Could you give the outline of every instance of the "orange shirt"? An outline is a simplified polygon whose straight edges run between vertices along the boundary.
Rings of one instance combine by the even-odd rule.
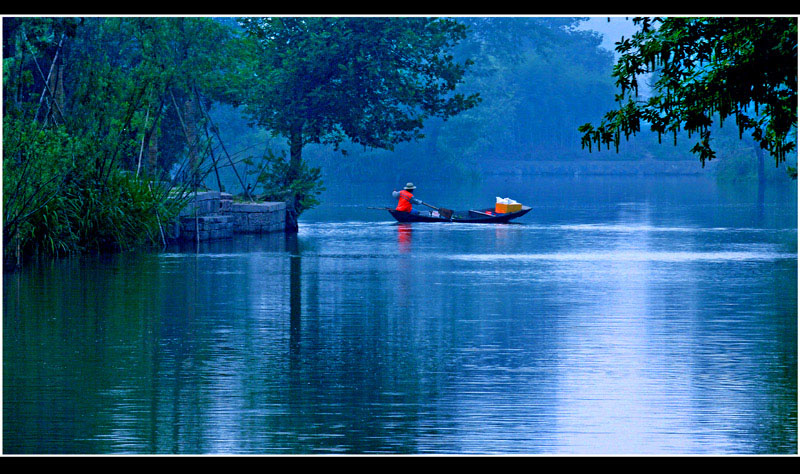
[[[397,211],[408,212],[412,211],[412,205],[411,201],[413,197],[412,193],[411,193],[406,190],[402,190],[398,192],[400,196],[398,200],[398,204],[396,208]]]

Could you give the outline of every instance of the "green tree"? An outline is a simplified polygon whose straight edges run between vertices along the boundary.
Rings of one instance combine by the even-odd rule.
[[[474,60],[458,90],[466,95],[480,92],[481,104],[447,120],[433,119],[427,121],[423,130],[426,140],[404,144],[401,148],[404,162],[398,164],[395,154],[381,150],[351,151],[346,161],[327,151],[316,156],[316,149],[310,149],[303,156],[323,165],[326,172],[349,176],[355,179],[367,179],[409,176],[414,173],[422,173],[431,178],[449,179],[458,176],[462,179],[481,179],[480,169],[490,167],[495,161],[514,160],[583,159],[585,155],[580,146],[579,126],[587,121],[598,120],[613,106],[614,85],[610,75],[613,64],[613,53],[599,47],[603,38],[595,32],[578,29],[581,18],[468,17],[456,19],[468,26],[467,37],[453,50],[456,60]]]
[[[128,249],[145,243],[164,243],[162,224],[182,205],[179,200],[169,198],[170,188],[152,180],[163,180],[178,161],[196,177],[210,145],[201,132],[204,121],[202,112],[212,100],[228,101],[239,84],[240,51],[231,28],[208,18],[108,18],[4,18],[3,56],[4,64],[3,170],[4,228],[4,259],[38,254],[62,254],[75,251]],[[142,159],[150,141],[160,136],[160,149],[173,152],[159,161]],[[195,104],[194,118],[184,114],[187,102]],[[174,191],[185,194],[187,183]]]
[[[618,108],[607,113],[597,127],[587,123],[580,127],[582,147],[619,145],[622,135],[627,139],[639,132],[644,123],[660,136],[672,133],[675,141],[679,133],[699,136],[691,151],[704,163],[716,156],[711,141],[711,130],[717,115],[721,124],[728,117],[734,117],[740,137],[748,131],[759,147],[774,156],[777,166],[796,146],[792,134],[797,124],[797,19],[793,17],[637,18],[632,19],[641,29],[630,38],[622,38],[615,49],[620,55],[612,73],[621,92],[616,96]],[[646,101],[637,96],[640,76],[656,72],[651,96]]]
[[[478,101],[477,94],[466,96],[454,92],[471,61],[455,62],[450,49],[467,35],[465,26],[449,19],[413,18],[246,18],[239,21],[249,37],[257,41],[256,73],[243,101],[249,114],[262,126],[287,139],[289,148],[288,182],[291,186],[303,169],[302,149],[305,145],[316,143],[329,144],[338,147],[345,139],[368,148],[391,149],[398,143],[422,138],[421,130],[426,119],[433,117],[448,118],[474,106]],[[289,202],[289,230],[296,229],[296,216],[303,211],[303,196],[295,195]]]

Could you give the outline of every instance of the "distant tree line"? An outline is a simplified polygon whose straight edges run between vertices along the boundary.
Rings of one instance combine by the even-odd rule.
[[[705,110],[736,114],[737,131],[724,127],[714,151],[739,150],[742,144],[726,139],[749,129],[758,146],[781,160],[794,149],[790,138],[796,127],[796,19],[732,24],[738,31],[716,21],[662,21],[667,29],[649,28],[618,46],[623,58],[615,66],[612,52],[600,48],[600,34],[580,29],[581,19],[488,17],[442,18],[323,18],[303,17],[247,18],[141,17],[67,18],[5,17],[3,21],[3,262],[15,264],[32,255],[62,255],[74,252],[117,250],[164,243],[164,225],[173,218],[191,191],[205,187],[229,191],[240,198],[288,201],[291,226],[295,231],[299,214],[318,203],[324,171],[344,179],[405,178],[412,171],[430,176],[465,177],[492,160],[561,160],[586,158],[586,144],[619,145],[619,136],[627,136],[634,147],[619,146],[620,157],[641,159],[643,148],[660,160],[670,156],[652,148],[655,138],[634,135],[645,122],[663,134],[682,129],[699,132],[701,160],[712,158]],[[702,64],[708,80],[685,90],[673,85],[676,63],[651,48],[680,52],[682,64]],[[638,97],[629,74],[656,70],[656,95],[649,103]],[[755,95],[723,87],[738,78],[766,81]],[[662,108],[679,99],[692,102],[695,108]],[[735,107],[757,107],[758,115],[740,115]],[[619,103],[625,105],[614,115],[605,114]],[[774,67],[774,74],[759,76],[765,67]],[[735,60],[720,55],[727,50],[735,52]],[[705,56],[724,59],[708,63]],[[706,44],[712,49],[690,50]]]
[[[481,104],[447,120],[429,120],[421,132],[426,139],[402,145],[392,153],[349,145],[349,160],[343,160],[336,154],[321,149],[313,159],[337,175],[354,179],[372,179],[376,177],[420,175],[446,177],[475,175],[481,164],[497,160],[561,160],[583,159],[586,154],[581,148],[578,127],[588,120],[599,119],[613,104],[614,85],[610,74],[613,63],[613,52],[601,48],[602,36],[596,32],[579,29],[582,18],[509,17],[466,17],[454,19],[468,28],[468,35],[452,50],[455,58],[472,60],[474,64],[466,72],[461,90],[480,94]]]
[[[430,120],[422,131],[426,140],[403,145],[393,153],[354,147],[347,161],[323,148],[310,159],[338,177],[352,179],[417,175],[464,178],[498,160],[632,160],[705,161],[716,155],[715,174],[723,180],[779,180],[796,171],[796,18],[678,18],[636,22],[648,32],[620,41],[618,62],[611,51],[601,48],[601,34],[579,28],[582,18],[538,18],[489,17],[456,19],[469,26],[467,38],[454,49],[457,57],[470,57],[475,63],[464,77],[463,91],[480,91],[481,104],[447,121]],[[685,88],[679,83],[672,92],[659,86],[675,80],[665,78],[665,69],[688,80],[703,78],[700,68],[713,80],[705,96],[702,87]],[[623,79],[628,86],[620,95],[619,72],[631,69],[621,64],[638,59],[642,65],[635,76]],[[721,50],[714,63],[692,55],[689,48],[707,49],[713,44]],[[738,116],[714,105],[724,94],[740,108]],[[668,69],[657,65],[662,52],[671,50],[682,59],[673,61]],[[628,133],[620,120],[637,107],[640,112],[629,115]],[[640,133],[635,124],[644,132],[653,124],[655,133]],[[681,122],[681,114],[693,114],[688,122]],[[682,94],[698,94],[681,103]],[[661,146],[662,139],[668,136],[671,146]],[[728,52],[738,60],[726,59],[722,54]],[[697,120],[705,112],[710,120]],[[613,120],[608,111],[619,111]],[[775,166],[765,168],[771,157]],[[761,146],[772,142],[772,150]],[[706,126],[702,136],[698,126]]]

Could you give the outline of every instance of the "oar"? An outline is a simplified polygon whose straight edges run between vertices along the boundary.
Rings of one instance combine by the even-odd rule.
[[[438,208],[434,206],[421,201],[418,201],[422,204],[433,209],[437,210],[440,214],[442,216],[447,219],[451,219],[454,211],[446,208]],[[369,209],[388,210],[394,210],[387,207],[368,207]]]
[[[419,202],[426,206],[434,209],[438,211],[443,217],[447,219],[451,219],[453,212],[452,210],[444,208],[438,208],[424,202],[421,201]]]

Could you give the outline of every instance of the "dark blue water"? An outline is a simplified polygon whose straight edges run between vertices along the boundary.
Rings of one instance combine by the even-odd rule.
[[[443,454],[777,454],[797,453],[797,183],[770,187],[760,199],[755,188],[724,186],[702,178],[496,178],[483,183],[428,183],[417,177],[418,198],[458,210],[492,205],[495,196],[512,197],[534,209],[514,225],[395,223],[387,212],[366,207],[393,205],[389,194],[405,182],[342,186],[329,182],[324,205],[303,215],[299,235],[248,236],[165,251],[78,257],[37,264],[4,277],[3,449],[5,453],[248,454],[380,453]]]

